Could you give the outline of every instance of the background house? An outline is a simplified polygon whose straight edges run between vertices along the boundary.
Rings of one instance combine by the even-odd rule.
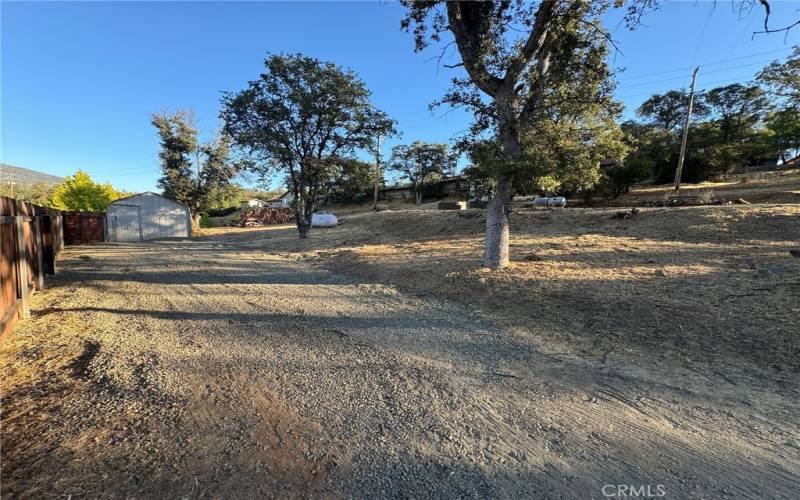
[[[264,207],[268,205],[268,203],[262,200],[258,199],[250,199],[241,202],[240,206],[241,210],[250,210]]]
[[[293,194],[288,191],[280,196],[271,199],[267,201],[267,206],[274,208],[290,208],[293,200]]]
[[[461,174],[456,176],[446,177],[436,183],[437,188],[442,197],[459,197],[468,198],[470,191],[470,182],[466,175]],[[414,190],[412,184],[401,184],[403,185],[389,186],[379,190],[379,200],[386,201],[413,199],[415,198]]]

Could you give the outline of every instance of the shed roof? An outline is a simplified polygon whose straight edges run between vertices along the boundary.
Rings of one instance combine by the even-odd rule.
[[[286,196],[291,194],[291,192],[289,191],[287,191],[285,192],[279,196],[272,198],[268,200],[270,202],[279,201],[286,197]]]
[[[148,191],[149,192],[143,192],[117,199],[111,202],[109,206],[116,204],[125,200],[130,200],[138,197],[147,196],[151,196],[160,198],[169,202],[187,209],[188,211],[188,207],[182,203],[159,194]]]

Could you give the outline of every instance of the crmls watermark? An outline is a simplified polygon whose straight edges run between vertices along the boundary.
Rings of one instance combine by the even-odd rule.
[[[614,498],[657,498],[666,496],[666,489],[664,485],[634,485],[608,484],[602,487],[602,493],[605,497]]]

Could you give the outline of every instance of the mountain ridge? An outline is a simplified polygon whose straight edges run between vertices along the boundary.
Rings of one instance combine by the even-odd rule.
[[[51,185],[55,185],[63,182],[63,178],[34,170],[4,163],[0,163],[0,182],[6,183],[9,181],[8,174],[10,174],[14,182],[21,185],[30,185],[40,183]]]

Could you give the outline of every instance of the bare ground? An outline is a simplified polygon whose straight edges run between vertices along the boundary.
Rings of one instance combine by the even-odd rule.
[[[2,490],[9,497],[426,497],[604,498],[603,485],[663,485],[668,498],[796,498],[800,493],[800,377],[798,373],[798,263],[787,251],[798,246],[798,208],[775,206],[645,211],[630,221],[610,220],[611,211],[533,211],[514,214],[513,267],[492,275],[476,270],[482,220],[480,213],[396,212],[352,216],[342,225],[298,244],[291,228],[218,230],[205,241],[81,247],[68,250],[61,261],[62,273],[34,300],[35,318],[20,323],[0,348],[3,371]]]

